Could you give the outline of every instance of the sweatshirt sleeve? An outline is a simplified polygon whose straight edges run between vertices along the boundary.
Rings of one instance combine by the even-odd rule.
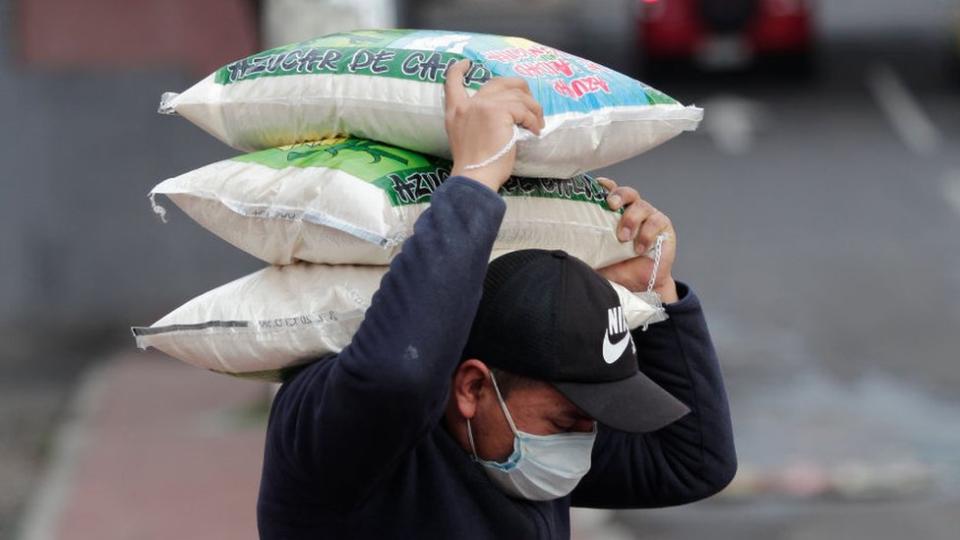
[[[399,254],[394,258],[353,340],[339,355],[314,363],[282,386],[274,403],[269,424],[267,450],[276,452],[291,478],[310,478],[318,502],[348,507],[364,499],[376,485],[441,418],[446,404],[449,383],[469,334],[482,291],[482,286],[492,249],[505,209],[505,202],[486,186],[465,177],[450,177],[433,193],[431,205],[416,222],[413,235],[405,241]]]
[[[671,506],[692,502],[717,493],[733,479],[737,465],[728,402],[717,358],[698,299],[686,285],[678,283],[680,301],[665,307],[670,319],[650,326],[646,332],[634,330],[633,335],[637,348],[641,371],[689,407],[692,413],[657,431],[644,434],[630,434],[601,426],[594,449],[591,469],[572,494],[572,505],[603,508],[634,508]]]

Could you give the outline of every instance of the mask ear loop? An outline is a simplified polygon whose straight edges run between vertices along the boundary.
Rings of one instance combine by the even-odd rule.
[[[518,431],[506,406],[501,393],[499,389],[492,371],[491,370],[490,376],[501,407],[504,413],[510,428],[515,435],[518,436]],[[470,445],[474,460],[479,461],[480,459],[477,453],[470,419],[467,417],[466,422],[468,430],[468,440]]]
[[[490,376],[501,407],[504,413],[508,423],[514,435],[519,436],[518,430],[515,425],[513,420],[505,404],[505,402],[499,389],[492,371],[490,371]]]
[[[467,417],[466,422],[468,430],[468,440],[470,445],[474,460],[479,462],[479,457],[476,450],[475,446],[474,437],[472,432],[472,428],[469,417],[468,419]]]

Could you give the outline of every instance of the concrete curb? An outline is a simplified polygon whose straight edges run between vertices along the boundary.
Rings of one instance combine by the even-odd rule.
[[[30,499],[16,538],[27,540],[163,540],[170,538],[194,538],[234,540],[257,537],[256,502],[262,464],[266,417],[263,402],[268,392],[265,385],[212,374],[152,353],[123,353],[93,368],[84,375],[54,441],[51,457],[38,489]]]
[[[48,467],[38,488],[27,502],[25,513],[18,532],[13,536],[21,540],[56,540],[56,529],[74,474],[79,457],[83,450],[89,443],[86,428],[99,400],[106,388],[106,380],[103,376],[111,362],[104,362],[90,368],[83,376],[76,392],[66,412],[66,416],[55,436]]]

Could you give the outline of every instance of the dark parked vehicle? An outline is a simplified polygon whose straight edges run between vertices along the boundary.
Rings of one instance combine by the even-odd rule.
[[[954,73],[957,79],[960,80],[960,3],[959,1],[955,7],[952,21],[951,36],[951,54],[953,61],[954,69]]]
[[[814,8],[812,0],[638,0],[638,44],[646,66],[653,69],[666,68],[671,64],[692,62],[697,66],[705,69],[718,70],[747,67],[758,61],[769,61],[804,69],[810,68],[814,37]]]

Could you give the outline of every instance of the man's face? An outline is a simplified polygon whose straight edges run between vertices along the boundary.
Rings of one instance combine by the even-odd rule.
[[[542,382],[536,382],[529,385],[521,385],[511,390],[505,398],[505,402],[518,430],[535,435],[550,435],[567,432],[591,432],[595,421],[571,402],[550,384]],[[475,413],[471,421],[479,457],[486,460],[505,461],[513,451],[514,435],[502,410],[492,383],[488,376],[480,393]]]

